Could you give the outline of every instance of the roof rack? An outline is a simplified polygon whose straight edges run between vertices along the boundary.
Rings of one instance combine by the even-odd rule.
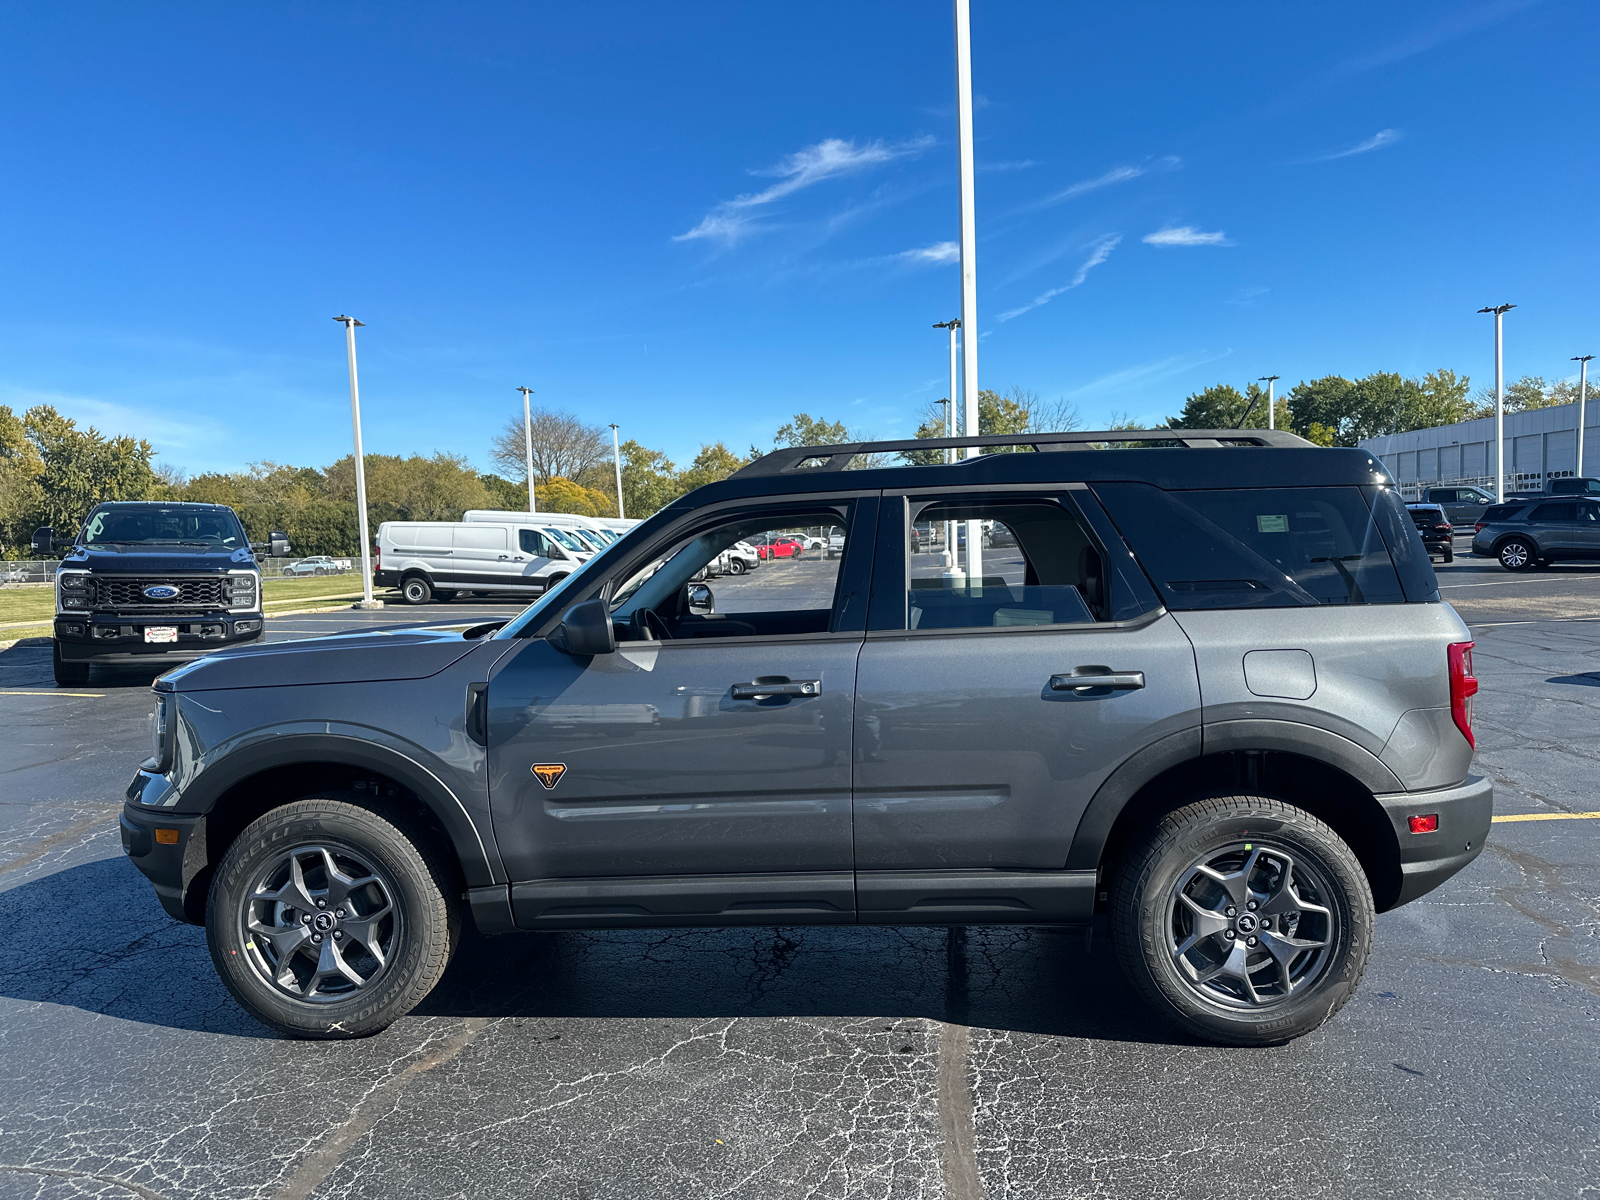
[[[1039,452],[1082,451],[1112,445],[1140,442],[1197,449],[1240,447],[1312,448],[1315,444],[1286,431],[1229,429],[1225,430],[1152,429],[1140,430],[1083,431],[989,435],[970,437],[917,439],[818,446],[780,448],[762,456],[733,474],[733,478],[774,475],[799,470],[844,471],[857,456],[910,451],[942,450],[947,448],[1028,446]]]

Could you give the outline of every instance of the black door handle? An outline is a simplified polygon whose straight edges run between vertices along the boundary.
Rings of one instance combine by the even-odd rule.
[[[1057,674],[1050,677],[1049,686],[1052,691],[1066,691],[1081,693],[1096,689],[1128,690],[1141,689],[1146,685],[1143,671],[1116,672],[1104,667],[1078,667],[1070,674]]]
[[[759,699],[773,697],[805,697],[821,695],[821,680],[790,680],[786,678],[760,679],[751,683],[733,685],[731,691],[733,699]]]

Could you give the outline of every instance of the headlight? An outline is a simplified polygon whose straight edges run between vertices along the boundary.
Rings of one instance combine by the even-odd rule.
[[[91,578],[87,572],[58,572],[56,576],[58,595],[58,607],[63,610],[88,610],[91,606]]]
[[[173,697],[166,693],[156,693],[155,698],[155,707],[148,717],[151,742],[151,757],[141,764],[141,769],[151,773],[162,774],[171,768],[173,733]]]
[[[229,576],[229,607],[234,608],[254,608],[257,602],[258,592],[257,576],[253,573],[243,573]]]

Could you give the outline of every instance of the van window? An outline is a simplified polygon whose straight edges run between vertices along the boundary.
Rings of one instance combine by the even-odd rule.
[[[484,525],[461,525],[453,529],[453,545],[457,548],[489,550],[507,550],[507,530],[504,526]]]
[[[1093,485],[1170,609],[1185,610],[1405,602],[1406,596],[1363,493],[1356,487],[1280,488],[1168,491],[1142,483],[1110,483]]]
[[[555,557],[551,548],[549,541],[543,533],[537,530],[523,528],[519,530],[519,545],[522,552],[537,557]]]
[[[567,549],[576,553],[590,553],[590,548],[577,538],[567,531],[556,527],[545,527],[543,531],[552,539]]]

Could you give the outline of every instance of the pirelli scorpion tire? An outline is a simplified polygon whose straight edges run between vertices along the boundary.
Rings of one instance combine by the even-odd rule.
[[[1282,1043],[1320,1027],[1353,995],[1364,973],[1373,940],[1374,906],[1366,875],[1351,849],[1322,820],[1277,798],[1228,794],[1200,799],[1164,817],[1143,841],[1133,846],[1117,872],[1111,908],[1113,937],[1122,965],[1134,986],[1152,1006],[1197,1038],[1228,1045],[1255,1046]]]
[[[219,976],[239,1003],[262,1023],[288,1036],[315,1039],[354,1038],[379,1032],[417,1005],[438,982],[451,958],[460,931],[459,912],[451,901],[453,872],[427,837],[413,837],[380,815],[340,800],[308,799],[273,810],[247,827],[224,854],[209,891],[206,919],[208,945]]]

